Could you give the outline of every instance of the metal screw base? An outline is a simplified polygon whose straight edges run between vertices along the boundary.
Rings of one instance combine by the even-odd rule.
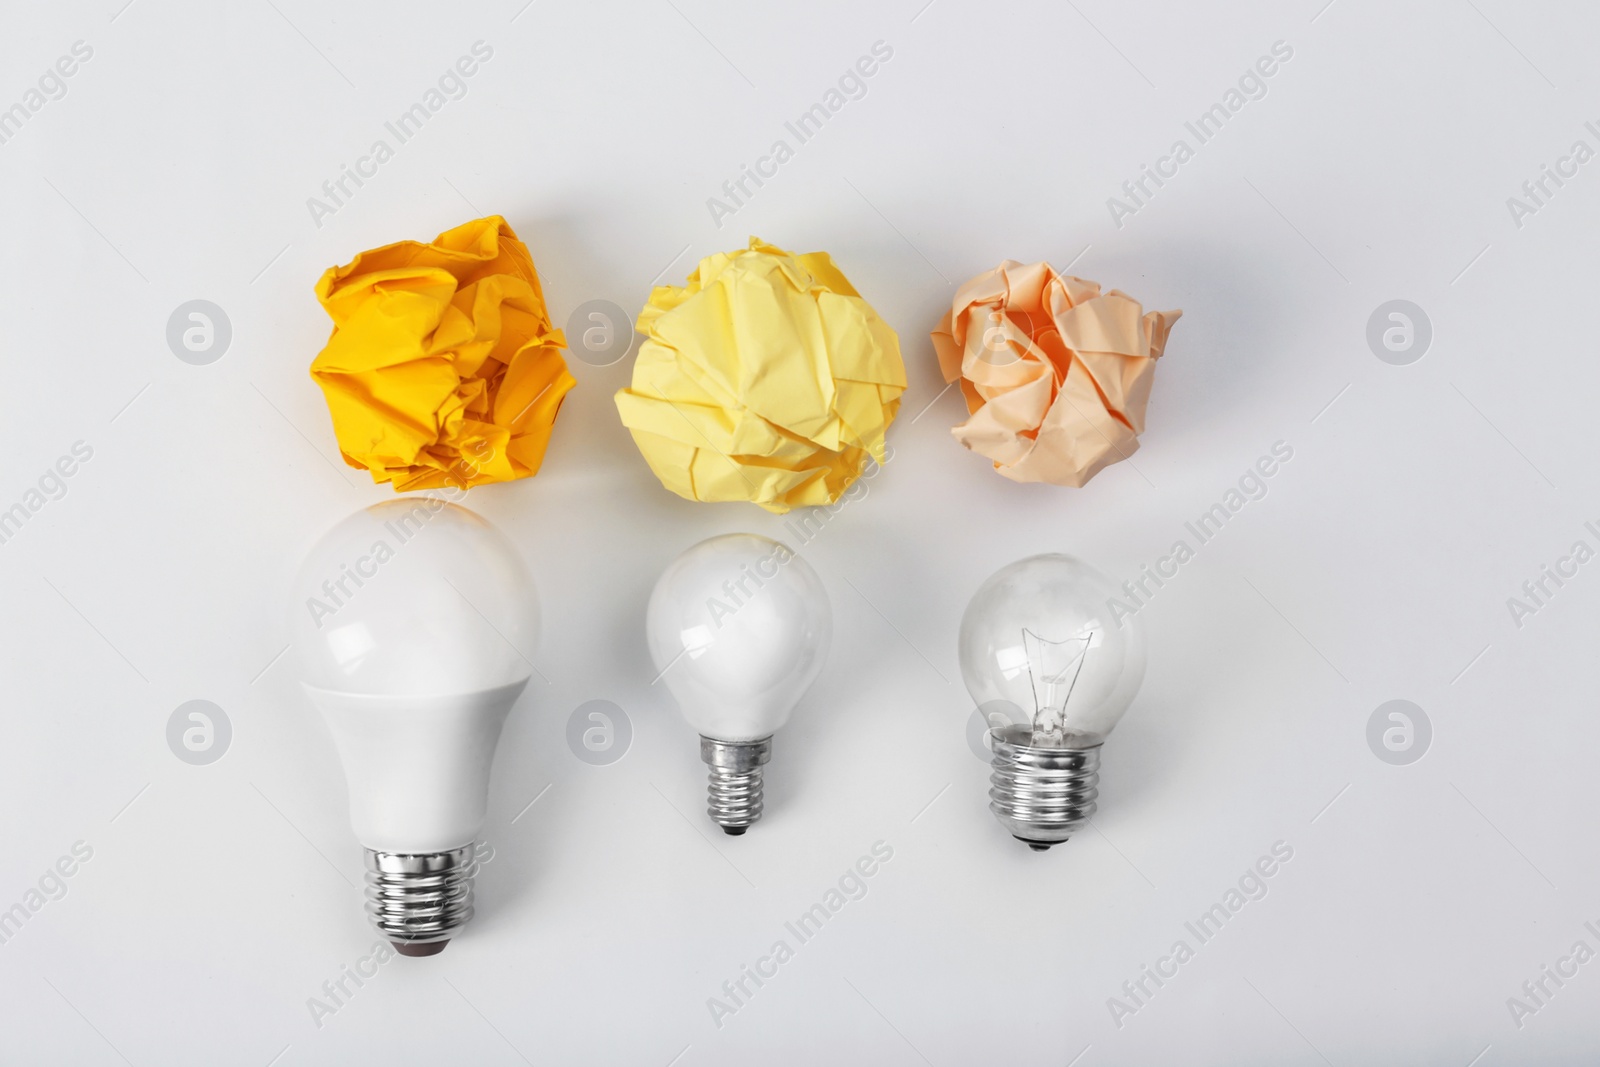
[[[769,761],[771,752],[771,737],[748,742],[726,742],[701,735],[701,755],[710,772],[708,791],[708,815],[729,835],[741,835],[761,816],[763,808],[763,793],[762,766]]]
[[[473,883],[477,870],[474,844],[445,852],[420,854],[397,854],[365,849],[366,913],[375,927],[404,956],[429,956],[442,951],[449,939],[469,921],[474,913]]]
[[[1078,749],[1033,747],[1031,723],[995,728],[992,733],[991,809],[1008,832],[1038,852],[1068,839],[1096,810],[1100,759],[1099,746]]]

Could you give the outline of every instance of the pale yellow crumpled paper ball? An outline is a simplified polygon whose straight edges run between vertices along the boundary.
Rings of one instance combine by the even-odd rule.
[[[637,322],[646,337],[636,359],[631,386],[615,394],[619,413],[649,465],[665,487],[687,499],[703,501],[751,501],[776,514],[797,506],[834,503],[871,461],[885,462],[885,432],[896,414],[906,382],[897,336],[859,295],[825,252],[796,255],[752,237],[748,249],[705,257],[683,287],[656,287]]]

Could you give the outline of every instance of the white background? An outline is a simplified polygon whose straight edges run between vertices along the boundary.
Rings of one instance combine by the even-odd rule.
[[[33,1064],[631,1063],[1136,1064],[1581,1063],[1600,1049],[1600,963],[1590,962],[1519,1028],[1506,1001],[1600,922],[1593,641],[1600,563],[1591,563],[1518,628],[1506,602],[1598,520],[1593,323],[1600,163],[1591,163],[1518,228],[1505,202],[1598,119],[1594,15],[1511,0],[1190,4],[811,3],[770,8],[710,0],[456,5],[110,1],[10,11],[0,39],[0,108],[82,39],[94,55],[0,152],[1,506],[10,506],[80,439],[94,456],[1,550],[0,909],[17,902],[77,840],[94,855],[0,950],[0,1061]],[[785,537],[782,521],[750,505],[692,505],[659,488],[618,421],[611,397],[631,367],[582,364],[537,479],[473,490],[467,503],[510,532],[539,581],[548,627],[495,763],[478,918],[440,957],[390,962],[319,1028],[307,1000],[370,950],[339,765],[286,657],[285,577],[322,529],[391,492],[339,463],[325,406],[306,369],[329,331],[311,286],[329,264],[498,211],[533,250],[557,323],[590,298],[638,308],[652,286],[755,234],[796,250],[825,249],[901,337],[911,385],[890,439],[896,458],[804,551],[830,589],[837,642],[820,681],[775,743],[766,818],[741,840],[707,823],[696,740],[652,677],[641,630],[646,594],[665,562],[703,536],[740,529]],[[983,577],[1018,556],[1066,549],[1125,579],[1159,557],[1278,440],[1294,458],[1149,604],[1150,676],[1108,746],[1096,828],[1043,855],[1008,838],[990,815],[954,653],[960,610]],[[1005,259],[1046,260],[1183,314],[1159,370],[1143,450],[1078,491],[1009,483],[949,438],[961,404],[940,380],[928,336],[959,281]],[[705,203],[881,39],[894,57],[735,217],[715,227]],[[349,203],[317,227],[305,204],[480,39],[494,57]],[[1280,39],[1294,58],[1135,215],[1116,227],[1106,203]],[[879,840],[894,854],[854,900],[719,1029],[706,1005]],[[1120,1028],[1107,1004],[1279,840],[1295,852],[1253,901]],[[196,297],[224,307],[235,335],[220,362],[191,367],[167,349],[167,316]],[[1395,297],[1425,308],[1436,336],[1420,362],[1392,367],[1367,348],[1367,317]],[[221,761],[190,767],[167,749],[167,717],[191,698],[224,707],[235,734]],[[610,767],[580,763],[564,740],[574,708],[613,700],[633,722],[633,748]],[[1391,767],[1368,750],[1367,718],[1388,699],[1414,700],[1434,724],[1425,758]]]

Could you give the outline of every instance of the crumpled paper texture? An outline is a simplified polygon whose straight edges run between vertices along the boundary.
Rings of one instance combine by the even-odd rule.
[[[312,364],[311,375],[325,395],[341,452],[349,465],[369,471],[376,483],[391,482],[396,492],[452,486],[463,488],[532,476],[541,464],[561,402],[575,383],[560,353],[567,342],[552,325],[529,251],[502,217],[489,216],[446,231],[427,244],[408,240],[359,253],[349,264],[327,270],[316,285],[317,297],[335,324],[331,337]]]
[[[1181,311],[1143,313],[1141,303],[1116,289],[1104,294],[1096,282],[1059,274],[1045,262],[1027,265],[1008,260],[995,269],[969,279],[959,289],[932,338],[945,380],[960,383],[970,417],[951,431],[960,444],[990,459],[998,472],[1011,480],[1081,487],[1101,469],[1137,451],[1156,364]]]
[[[896,334],[859,295],[825,252],[796,255],[752,237],[748,249],[703,258],[684,287],[656,287],[637,320],[637,330],[647,335],[636,358],[631,387],[616,393],[618,411],[647,462],[665,487],[687,499],[702,501],[751,501],[776,514],[796,506],[833,504],[871,461],[885,462],[885,435],[907,383]]]

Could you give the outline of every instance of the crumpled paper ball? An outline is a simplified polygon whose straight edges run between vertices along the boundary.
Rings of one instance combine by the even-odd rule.
[[[1116,289],[1103,294],[1097,283],[1059,274],[1046,263],[1027,265],[1007,260],[995,269],[973,277],[961,286],[932,338],[945,380],[960,383],[970,417],[951,432],[962,445],[990,459],[998,472],[1011,480],[1080,487],[1101,469],[1137,451],[1157,360],[1181,311],[1143,313],[1139,302]]]
[[[857,293],[826,253],[794,254],[751,237],[748,249],[703,258],[684,287],[657,286],[637,320],[637,330],[647,335],[636,358],[631,387],[616,393],[618,411],[647,462],[665,487],[687,499],[703,501],[751,501],[776,514],[796,506],[833,504],[871,461],[885,462],[885,433],[897,411],[906,380],[896,334]]]
[[[331,337],[311,366],[311,375],[325,395],[341,452],[349,466],[369,470],[376,483],[391,482],[397,492],[451,486],[462,488],[532,476],[539,468],[563,397],[575,384],[560,353],[566,338],[552,326],[530,253],[503,217],[489,216],[446,231],[427,244],[407,240],[360,253],[349,264],[327,270],[316,285],[317,297],[335,324]]]

